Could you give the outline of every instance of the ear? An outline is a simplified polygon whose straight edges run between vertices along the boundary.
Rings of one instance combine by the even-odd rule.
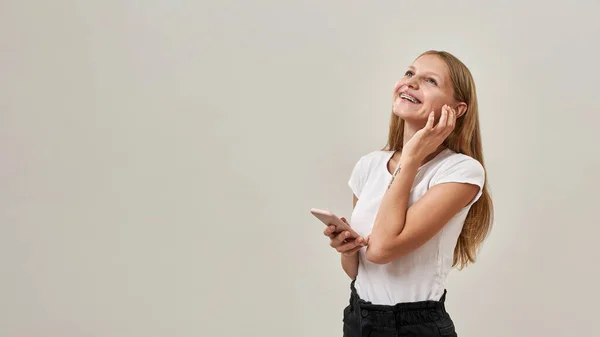
[[[456,119],[462,116],[466,113],[467,109],[467,104],[463,102],[459,102],[454,108],[454,109],[457,113]]]

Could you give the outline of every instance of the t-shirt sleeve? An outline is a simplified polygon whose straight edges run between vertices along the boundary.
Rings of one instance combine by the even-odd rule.
[[[464,156],[464,157],[446,166],[439,171],[431,181],[430,187],[444,183],[466,183],[475,185],[479,187],[479,191],[475,197],[466,207],[470,206],[474,203],[481,197],[485,181],[485,171],[480,162],[470,157]]]
[[[364,185],[366,180],[365,158],[363,155],[356,163],[351,173],[348,183],[349,186],[356,197],[359,198]]]

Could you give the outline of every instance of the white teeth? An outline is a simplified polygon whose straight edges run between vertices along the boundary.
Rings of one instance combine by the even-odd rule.
[[[403,93],[400,96],[400,97],[408,100],[414,103],[418,104],[420,102],[417,99],[407,94]]]

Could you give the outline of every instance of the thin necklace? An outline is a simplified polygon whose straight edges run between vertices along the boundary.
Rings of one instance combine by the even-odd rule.
[[[389,183],[387,187],[388,190],[391,186],[396,176],[400,170],[400,161],[398,161],[398,163],[393,173]]]

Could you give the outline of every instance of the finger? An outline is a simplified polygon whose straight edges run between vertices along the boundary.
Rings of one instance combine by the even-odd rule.
[[[340,245],[336,247],[336,250],[341,253],[344,253],[354,249],[358,247],[359,248],[363,246],[357,244],[355,240],[353,240],[348,242],[347,242]]]
[[[447,124],[443,131],[442,130],[442,134],[444,137],[448,137],[452,132],[454,128],[455,122],[455,110],[450,107],[448,107],[448,119]]]
[[[358,246],[345,252],[343,254],[347,256],[351,255],[355,253],[361,249],[362,247],[363,246]]]
[[[366,240],[364,238],[360,237],[356,239],[355,240],[355,241],[357,245],[366,246]]]
[[[339,252],[343,252],[356,246],[364,246],[358,244],[355,239],[351,238],[348,239],[340,242],[338,241],[340,240],[335,240],[335,239],[331,241],[331,247],[335,249]]]
[[[435,115],[434,111],[432,111],[429,116],[428,121],[427,121],[425,129],[428,130],[432,130],[434,126],[435,116]]]
[[[328,227],[327,225],[324,231],[324,235],[330,237],[330,238],[332,237],[334,233],[336,228],[333,225],[329,225]]]
[[[324,228],[326,229],[322,232],[326,235],[330,237],[333,236],[337,235],[335,231],[337,231],[336,230],[335,226],[331,225],[328,226]]]
[[[442,108],[440,120],[439,119],[438,123],[436,127],[438,131],[443,131],[445,128],[447,124],[448,118],[448,109],[447,105],[444,105]]]
[[[342,244],[344,241],[345,240],[350,238],[350,234],[348,231],[344,231],[342,232],[331,239],[331,243],[329,244],[333,247],[336,247]]]
[[[456,112],[455,110],[451,108],[450,111],[450,115],[448,124],[449,132],[453,132],[451,131],[455,128],[456,122]]]

